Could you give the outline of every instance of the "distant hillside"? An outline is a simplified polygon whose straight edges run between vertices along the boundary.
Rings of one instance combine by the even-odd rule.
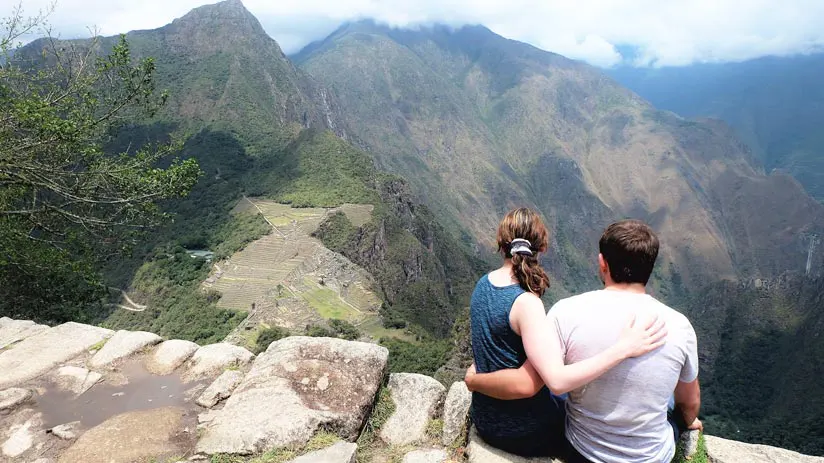
[[[456,30],[439,26],[412,31],[391,29],[366,21],[345,25],[323,41],[310,46],[295,57],[301,68],[333,90],[346,110],[342,115],[349,138],[374,154],[379,167],[404,176],[441,216],[453,217],[481,243],[489,246],[497,220],[505,210],[519,203],[539,208],[547,217],[555,233],[549,264],[562,283],[573,291],[592,285],[594,243],[604,226],[615,218],[631,216],[648,220],[661,233],[664,243],[662,277],[675,275],[690,287],[711,279],[770,275],[789,269],[803,270],[807,255],[807,235],[824,229],[824,211],[785,175],[766,175],[751,163],[751,154],[725,125],[709,122],[692,122],[658,110],[590,66],[501,37],[482,27],[466,27]],[[820,273],[822,255],[815,255],[815,271]]]
[[[737,63],[708,64],[652,69],[625,67],[605,70],[608,74],[661,109],[673,111],[685,117],[714,117],[722,119],[734,127],[740,136],[758,155],[767,170],[780,169],[790,173],[819,201],[824,200],[824,133],[820,130],[824,119],[824,86],[821,81],[824,71],[824,53],[805,56],[769,57]]]
[[[713,413],[709,430],[733,437],[817,451],[824,440],[815,433],[777,433],[776,428],[792,428],[790,415],[771,411],[748,421],[756,396],[767,401],[765,390],[781,387],[780,375],[795,375],[798,370],[769,353],[779,339],[796,339],[805,346],[796,350],[780,350],[788,355],[814,355],[822,346],[819,338],[795,325],[801,314],[815,311],[819,305],[792,289],[760,302],[752,313],[753,289],[739,288],[737,281],[774,278],[792,269],[801,282],[821,274],[824,255],[811,242],[824,231],[824,211],[791,176],[778,173],[766,175],[757,160],[728,125],[716,120],[691,121],[657,109],[594,68],[496,35],[482,27],[396,30],[361,21],[343,26],[325,40],[312,45],[294,58],[300,67],[333,90],[345,111],[341,116],[350,139],[374,154],[378,167],[404,176],[440,217],[448,217],[469,230],[482,249],[489,249],[500,214],[516,204],[539,208],[551,224],[553,242],[545,262],[555,277],[550,299],[599,286],[593,266],[598,236],[610,221],[626,216],[644,219],[660,232],[663,244],[662,257],[655,274],[655,294],[687,314],[695,322],[702,348],[707,412]],[[799,396],[809,400],[806,408],[785,396],[776,399],[774,410],[786,407],[794,413],[814,416],[824,410],[809,399],[821,395],[816,381],[798,380]],[[755,363],[763,355],[777,380],[763,380],[764,388],[751,386],[753,375],[765,371]],[[453,376],[467,358],[456,356],[440,373]],[[756,314],[768,322],[763,328],[738,322]],[[456,334],[456,342],[466,348],[465,328]],[[750,346],[767,346],[763,349],[750,352]],[[793,299],[793,310],[784,304]]]

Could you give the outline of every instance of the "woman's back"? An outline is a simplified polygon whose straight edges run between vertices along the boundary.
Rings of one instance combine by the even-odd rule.
[[[472,342],[475,366],[478,373],[492,372],[503,369],[520,367],[527,359],[521,338],[510,327],[509,316],[514,301],[526,292],[517,284],[495,287],[486,274],[477,284],[472,296],[470,313]],[[480,435],[494,445],[501,447],[508,446],[505,441],[529,440],[536,436],[547,436],[557,432],[557,405],[547,388],[543,389],[532,398],[506,401],[492,398],[479,393],[473,393],[472,419]],[[524,453],[539,453],[524,449]]]

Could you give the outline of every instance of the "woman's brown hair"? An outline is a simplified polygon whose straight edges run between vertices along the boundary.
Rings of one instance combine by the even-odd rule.
[[[541,297],[550,285],[549,278],[538,261],[538,254],[547,250],[549,232],[538,214],[530,209],[526,208],[519,208],[509,212],[502,220],[497,231],[497,240],[498,250],[507,258],[512,258],[513,270],[514,274],[519,284],[524,290],[531,292]]]

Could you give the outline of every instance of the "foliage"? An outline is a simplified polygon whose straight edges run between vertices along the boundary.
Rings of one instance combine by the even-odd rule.
[[[259,333],[256,340],[254,352],[256,355],[266,350],[270,344],[274,342],[289,336],[290,335],[289,331],[284,328],[275,326],[277,327],[266,328]]]
[[[447,340],[426,339],[417,344],[393,338],[382,338],[379,343],[389,350],[389,372],[398,372],[417,373],[432,376],[448,359],[451,349],[451,343]]]
[[[124,329],[152,331],[169,338],[185,339],[201,343],[219,342],[246,317],[246,313],[217,308],[216,304],[220,296],[216,293],[201,290],[200,284],[208,276],[210,265],[205,259],[192,257],[181,247],[159,246],[148,261],[139,267],[131,284],[133,296],[149,307],[143,313],[120,310],[113,313],[103,322],[103,326],[115,329]],[[265,228],[255,223],[265,221],[257,214],[249,215],[244,214],[233,217],[223,225],[228,234],[222,234],[222,228],[215,233],[223,242],[240,246],[260,237]],[[226,253],[234,252],[241,248],[233,249],[226,247]]]
[[[15,39],[44,23],[42,17],[24,18],[19,8],[2,25],[0,44],[0,217],[0,277],[5,283],[0,291],[0,312],[51,322],[70,320],[92,321],[103,312],[95,302],[103,294],[93,267],[101,256],[122,253],[134,230],[157,224],[163,217],[157,204],[164,199],[185,196],[201,174],[195,160],[171,160],[161,169],[157,163],[179,152],[179,143],[149,144],[133,152],[106,153],[102,145],[125,117],[151,117],[166,100],[166,95],[155,91],[155,64],[150,58],[134,63],[128,42],[122,36],[108,53],[100,53],[94,42],[85,47],[60,47],[48,38],[24,49],[16,46]]]
[[[337,319],[331,319],[329,322],[329,328],[317,325],[306,326],[306,335],[312,337],[330,337],[348,340],[357,340],[361,335],[360,330],[354,325],[348,321]]]
[[[336,335],[339,338],[347,340],[355,340],[359,338],[361,334],[357,327],[348,321],[337,319],[333,319],[329,321],[330,327]]]
[[[303,132],[278,155],[263,160],[258,180],[254,180],[260,190],[251,190],[252,194],[266,194],[279,201],[298,207],[334,207],[346,203],[375,204],[378,198],[373,188],[375,173],[371,158],[329,132],[309,129]]]

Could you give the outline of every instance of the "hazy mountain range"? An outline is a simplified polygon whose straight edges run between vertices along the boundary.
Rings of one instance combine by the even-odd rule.
[[[329,206],[344,202],[373,202],[380,213],[365,228],[333,223],[326,228],[341,251],[380,279],[390,316],[413,322],[437,336],[444,336],[466,301],[471,284],[493,252],[494,229],[504,211],[523,204],[541,210],[552,228],[552,245],[545,261],[554,279],[550,300],[598,286],[594,264],[600,232],[613,220],[629,216],[646,220],[660,233],[663,245],[654,283],[656,294],[688,314],[699,330],[707,401],[718,434],[769,442],[813,452],[824,452],[824,426],[813,426],[824,413],[823,391],[815,375],[804,375],[824,345],[813,326],[822,326],[815,306],[821,302],[824,252],[810,249],[812,237],[824,235],[824,208],[790,175],[772,169],[770,135],[750,124],[757,146],[720,120],[692,120],[657,108],[598,69],[497,35],[484,27],[392,29],[366,21],[348,24],[289,59],[238,0],[198,8],[158,30],[130,32],[127,36],[136,55],[156,57],[160,86],[170,89],[170,101],[155,125],[137,128],[124,138],[193,135],[185,152],[197,156],[207,174],[191,200],[174,206],[178,212],[224,208],[243,192],[306,205]],[[747,109],[731,95],[730,113]],[[689,92],[678,90],[671,101],[689,100]],[[696,111],[681,111],[686,115],[706,115],[696,102]],[[758,106],[745,110],[769,119]],[[793,420],[806,426],[788,433]],[[797,394],[770,395],[779,390],[795,390]]]

